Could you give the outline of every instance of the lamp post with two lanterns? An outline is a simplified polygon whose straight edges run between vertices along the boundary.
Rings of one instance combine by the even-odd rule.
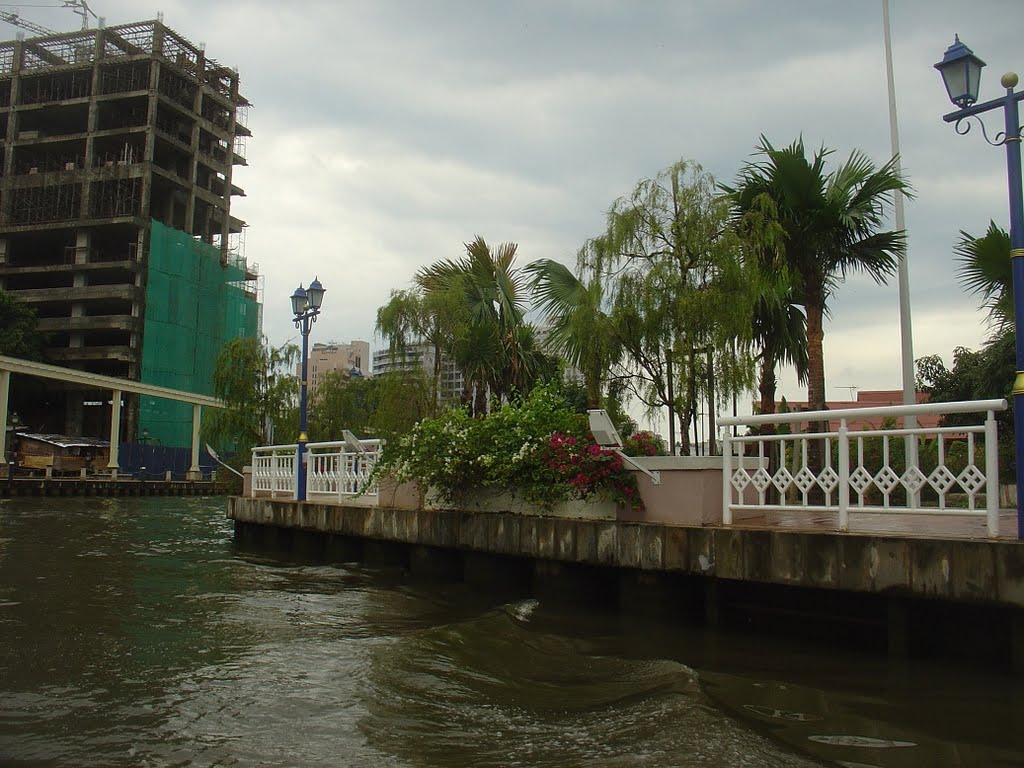
[[[1016,353],[1016,376],[1012,391],[1014,410],[1018,538],[1024,538],[1024,198],[1022,192],[1020,101],[1024,98],[1024,92],[1014,92],[1019,76],[1011,71],[1000,78],[1005,91],[1003,96],[977,105],[981,73],[985,63],[955,36],[954,42],[946,51],[942,61],[934,65],[941,74],[950,99],[959,109],[942,117],[945,122],[954,122],[957,134],[967,134],[971,125],[966,119],[973,117],[978,120],[985,140],[993,146],[1004,146],[1006,151],[1010,223],[1010,248]],[[1000,108],[1004,111],[1004,130],[989,139],[979,115]]]
[[[307,429],[308,338],[312,326],[320,312],[325,290],[317,277],[307,288],[298,287],[291,297],[294,324],[302,335],[300,394],[300,420],[296,459],[296,501],[306,501],[306,475],[304,463],[305,446],[308,441]]]

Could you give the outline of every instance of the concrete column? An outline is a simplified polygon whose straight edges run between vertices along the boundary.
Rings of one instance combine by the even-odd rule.
[[[112,403],[110,429],[110,456],[107,468],[110,472],[112,476],[116,477],[119,467],[119,446],[120,424],[122,390],[112,390]]]
[[[201,406],[198,404],[193,404],[192,432],[191,453],[191,465],[187,474],[187,479],[193,481],[197,481],[202,479],[201,470],[199,464],[199,441],[201,421]]]
[[[65,433],[69,435],[79,435],[83,434],[84,424],[84,394],[75,390],[68,390],[65,397]]]
[[[2,459],[2,463],[6,463],[7,459],[6,452],[8,448],[6,444],[6,440],[8,421],[10,371],[4,370],[0,370],[0,437],[5,443],[1,446],[5,453]]]
[[[74,253],[74,265],[82,265],[88,263],[89,259],[90,234],[85,230],[78,230],[76,234],[76,241]],[[81,348],[84,344],[82,331],[71,331],[68,345],[72,348]],[[84,303],[80,301],[72,302],[71,313],[72,319],[85,316]],[[75,288],[82,288],[87,285],[86,274],[82,272],[75,272],[73,276],[73,284]]]

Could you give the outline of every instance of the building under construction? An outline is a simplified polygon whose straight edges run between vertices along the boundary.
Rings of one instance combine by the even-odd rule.
[[[35,37],[0,43],[0,139],[4,139],[0,202],[0,288],[36,308],[40,331],[46,333],[52,363],[209,395],[214,363],[222,344],[235,336],[256,336],[261,323],[256,270],[241,256],[243,222],[231,215],[231,198],[245,193],[232,182],[234,166],[244,165],[247,101],[239,92],[239,73],[207,57],[204,51],[156,20]],[[27,416],[32,427],[69,434],[87,434],[109,414],[108,403],[87,392],[47,392],[50,407]],[[191,415],[189,407],[147,398],[127,402],[124,440],[146,431],[165,445],[188,445]]]

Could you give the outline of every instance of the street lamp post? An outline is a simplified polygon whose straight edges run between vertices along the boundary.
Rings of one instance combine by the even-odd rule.
[[[307,477],[303,461],[308,438],[307,428],[308,337],[312,326],[320,312],[325,290],[316,277],[308,288],[304,289],[301,284],[291,296],[295,327],[300,331],[302,338],[300,392],[300,420],[296,459],[296,501],[306,501],[306,481]]]
[[[972,116],[977,118],[986,141],[993,146],[1004,146],[1006,150],[1010,222],[1011,261],[1017,372],[1013,388],[1018,538],[1024,538],[1024,205],[1022,201],[1021,134],[1019,103],[1024,97],[1024,91],[1018,93],[1013,90],[1018,83],[1018,74],[1010,72],[1003,75],[1000,82],[1005,89],[1004,96],[976,105],[982,69],[986,64],[957,38],[946,51],[942,61],[934,65],[941,73],[949,98],[959,109],[942,117],[945,122],[954,122],[957,133],[962,135],[968,132],[971,124],[965,121]],[[979,115],[1001,107],[1004,114],[1004,130],[989,139]]]

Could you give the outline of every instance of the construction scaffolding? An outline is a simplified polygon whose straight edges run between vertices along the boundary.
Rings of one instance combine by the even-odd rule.
[[[258,275],[242,254],[243,221],[231,215],[231,200],[246,193],[234,181],[234,167],[245,165],[246,114],[249,104],[239,93],[239,75],[157,20],[62,34],[35,27],[36,36],[0,43],[0,133],[7,137],[0,166],[0,288],[35,306],[48,327],[48,354],[82,370],[134,380],[158,381],[200,392],[211,390],[213,364],[224,341],[237,335],[256,335],[260,320]],[[167,411],[168,404],[127,402],[126,430],[147,428],[166,445],[189,444],[191,414]],[[61,414],[53,416],[53,431],[80,429],[89,417],[83,394],[68,391]]]
[[[259,310],[256,300],[256,276],[243,257],[237,256],[223,266],[219,249],[153,220],[150,235],[148,277],[141,382],[203,394],[213,394],[213,376],[216,359],[224,344],[235,337],[255,337],[259,331]],[[140,424],[165,445],[190,445],[190,411],[188,405],[144,397],[140,405]]]

